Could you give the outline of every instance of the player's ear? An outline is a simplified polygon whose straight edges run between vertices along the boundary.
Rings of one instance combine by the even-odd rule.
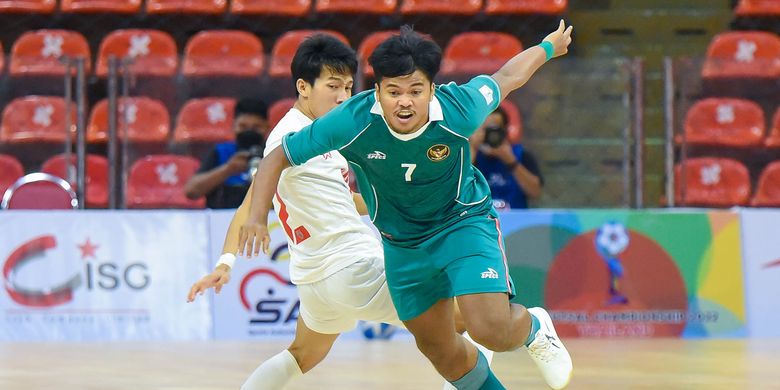
[[[429,101],[432,101],[434,97],[435,93],[435,85],[432,81],[431,83],[431,92]]]
[[[299,95],[305,98],[308,98],[309,92],[309,84],[304,80],[300,78],[296,80],[296,88],[298,92]]]

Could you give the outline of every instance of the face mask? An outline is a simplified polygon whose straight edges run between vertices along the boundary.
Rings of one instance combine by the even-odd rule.
[[[264,146],[265,141],[262,136],[256,128],[251,128],[242,131],[236,134],[236,142],[238,150],[248,150],[254,148],[252,147]]]

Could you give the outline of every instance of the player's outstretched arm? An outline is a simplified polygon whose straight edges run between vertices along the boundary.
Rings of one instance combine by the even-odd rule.
[[[248,215],[246,220],[241,226],[238,233],[238,254],[250,257],[259,254],[261,248],[267,255],[270,242],[267,225],[267,219],[273,196],[277,188],[281,172],[290,165],[282,147],[278,147],[261,160],[253,181],[253,186],[248,195],[251,199]]]
[[[561,20],[558,29],[547,36],[540,45],[531,47],[514,56],[491,77],[496,81],[500,88],[502,100],[511,92],[523,86],[530,78],[548,59],[562,56],[568,52],[568,47],[571,42],[571,34],[574,26],[566,26],[563,20]]]
[[[254,183],[251,183],[246,196],[234,214],[227,231],[223,247],[222,255],[214,271],[194,283],[188,295],[187,302],[193,302],[197,295],[201,295],[210,288],[214,288],[217,294],[220,292],[223,285],[229,282],[231,269],[238,249],[238,236],[241,225],[246,221],[249,211],[249,204],[252,190]]]

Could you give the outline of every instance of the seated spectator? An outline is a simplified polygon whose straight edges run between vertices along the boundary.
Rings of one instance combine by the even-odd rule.
[[[262,156],[265,144],[265,139],[269,132],[267,118],[267,106],[259,100],[240,99],[235,106],[233,128],[236,135],[236,141],[217,144],[209,154],[204,158],[198,171],[188,182],[185,187],[186,196],[190,199],[196,199],[202,196],[206,196],[206,206],[213,209],[228,208],[237,208],[241,203],[247,192],[252,179],[252,174]]]
[[[508,141],[506,126],[508,122],[507,116],[503,109],[499,108],[489,115],[483,124],[472,136],[469,140],[471,148],[472,163],[486,178],[491,190],[494,206],[498,210],[528,208],[528,200],[538,198],[542,192],[543,179],[536,160],[531,153],[520,144],[513,145]]]

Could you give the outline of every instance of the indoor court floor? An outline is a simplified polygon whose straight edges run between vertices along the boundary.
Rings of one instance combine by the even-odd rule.
[[[288,344],[275,342],[196,342],[58,343],[0,343],[0,390],[50,389],[67,390],[140,389],[197,390],[238,389],[245,378],[262,360],[275,354]],[[749,340],[744,339],[704,340],[657,339],[651,340],[569,339],[565,342],[573,357],[575,370],[570,389],[780,389],[780,340]],[[340,340],[322,364],[290,385],[289,390],[318,389],[360,390],[441,389],[443,382],[409,339],[389,341]],[[493,365],[497,375],[509,389],[546,389],[545,385],[526,352],[496,354]]]

